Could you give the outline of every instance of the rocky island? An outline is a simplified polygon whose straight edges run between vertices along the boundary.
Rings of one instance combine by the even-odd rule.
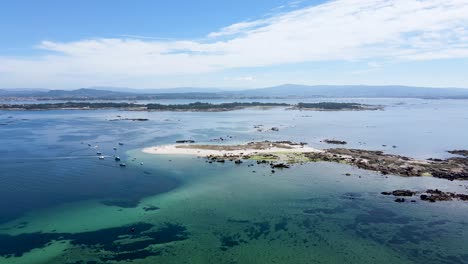
[[[377,105],[373,105],[354,103],[331,102],[320,102],[318,103],[298,103],[293,109],[303,110],[326,111],[354,111],[375,110],[382,110],[384,106]]]
[[[309,147],[304,143],[296,143],[289,141],[263,141],[259,142],[250,142],[246,144],[231,145],[191,144],[177,144],[152,147],[143,149],[143,152],[153,154],[174,154],[195,155],[205,157],[212,161],[222,162],[229,161],[255,160],[259,163],[267,163],[273,167],[282,167],[309,162],[316,162],[320,161],[342,163],[352,165],[362,169],[379,172],[385,175],[390,174],[404,176],[414,176],[418,177],[429,176],[451,180],[468,180],[468,157],[453,157],[446,159],[437,159],[419,160],[398,155],[386,154],[381,151],[376,151],[359,149],[333,148],[321,150]]]

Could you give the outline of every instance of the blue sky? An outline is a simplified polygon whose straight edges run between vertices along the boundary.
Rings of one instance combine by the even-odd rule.
[[[468,87],[468,0],[352,0],[318,1],[257,0],[219,1],[210,0],[194,1],[184,0],[162,1],[102,1],[16,0],[3,2],[0,11],[0,88],[60,88],[64,89],[97,86],[110,86],[144,88],[160,88],[185,86],[200,87],[262,87],[287,83],[310,84],[362,84],[381,85],[392,84],[439,87]]]

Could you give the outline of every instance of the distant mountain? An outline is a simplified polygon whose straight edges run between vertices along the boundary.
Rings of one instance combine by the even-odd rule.
[[[102,89],[80,88],[82,89],[70,90],[47,90],[43,91],[33,90],[0,90],[0,98],[19,99],[25,98],[43,100],[144,100],[167,99],[206,99],[221,98],[222,96],[217,93],[211,92],[189,92],[192,91],[205,91],[202,89],[194,88],[166,89],[157,90],[157,92],[153,92],[150,90],[126,89],[127,88],[118,89],[121,91],[106,90]]]
[[[23,89],[18,88],[14,89],[0,89],[0,96],[8,96],[25,95],[36,94],[46,92],[50,90],[46,89],[38,88],[33,88]]]
[[[22,98],[27,97],[39,99],[59,99],[66,100],[107,99],[111,100],[118,99],[138,100],[153,99],[204,99],[227,98],[314,98],[321,97],[326,98],[347,97],[384,98],[382,97],[399,98],[461,98],[468,99],[468,89],[454,88],[434,88],[399,86],[376,86],[354,85],[337,86],[327,85],[310,86],[304,85],[286,84],[279,86],[255,89],[241,90],[236,91],[213,88],[194,88],[150,89],[114,88],[97,87],[93,88],[85,88],[74,90],[49,90],[27,89],[6,89],[0,90],[0,97],[15,97]]]
[[[376,86],[354,85],[337,86],[327,85],[310,86],[304,85],[287,84],[278,86],[265,88],[245,90],[237,92],[235,93],[244,96],[258,96],[281,97],[365,97],[369,98],[373,97],[408,98],[468,98],[468,89],[458,88],[430,88],[420,87],[398,86]]]
[[[134,93],[122,92],[111,91],[101,90],[96,89],[82,88],[83,89],[71,90],[51,90],[44,93],[43,96],[48,97],[75,97],[73,96],[80,97],[110,97],[129,96],[134,95]]]
[[[89,89],[102,90],[120,92],[134,93],[139,94],[164,94],[171,93],[169,94],[182,93],[219,93],[229,91],[225,89],[215,88],[206,88],[184,87],[171,88],[151,89],[141,89],[133,88],[113,87],[92,87]]]

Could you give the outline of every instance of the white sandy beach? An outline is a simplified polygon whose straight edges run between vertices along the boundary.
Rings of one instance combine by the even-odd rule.
[[[142,150],[145,153],[151,154],[182,155],[209,156],[211,155],[216,156],[221,156],[225,155],[227,156],[250,155],[270,153],[292,153],[315,152],[321,152],[321,150],[313,148],[306,146],[297,145],[293,145],[288,148],[273,147],[265,149],[258,149],[248,148],[247,144],[245,148],[236,150],[227,150],[205,149],[206,148],[200,149],[196,148],[196,145],[178,144],[171,144],[169,145],[165,145],[149,147]]]

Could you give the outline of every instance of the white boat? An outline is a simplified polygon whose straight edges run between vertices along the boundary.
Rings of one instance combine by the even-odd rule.
[[[99,156],[99,159],[102,160],[106,157],[103,156]]]
[[[126,167],[126,164],[124,163],[120,163],[120,167]]]
[[[115,161],[120,161],[121,160],[120,157],[116,156],[115,159]]]

